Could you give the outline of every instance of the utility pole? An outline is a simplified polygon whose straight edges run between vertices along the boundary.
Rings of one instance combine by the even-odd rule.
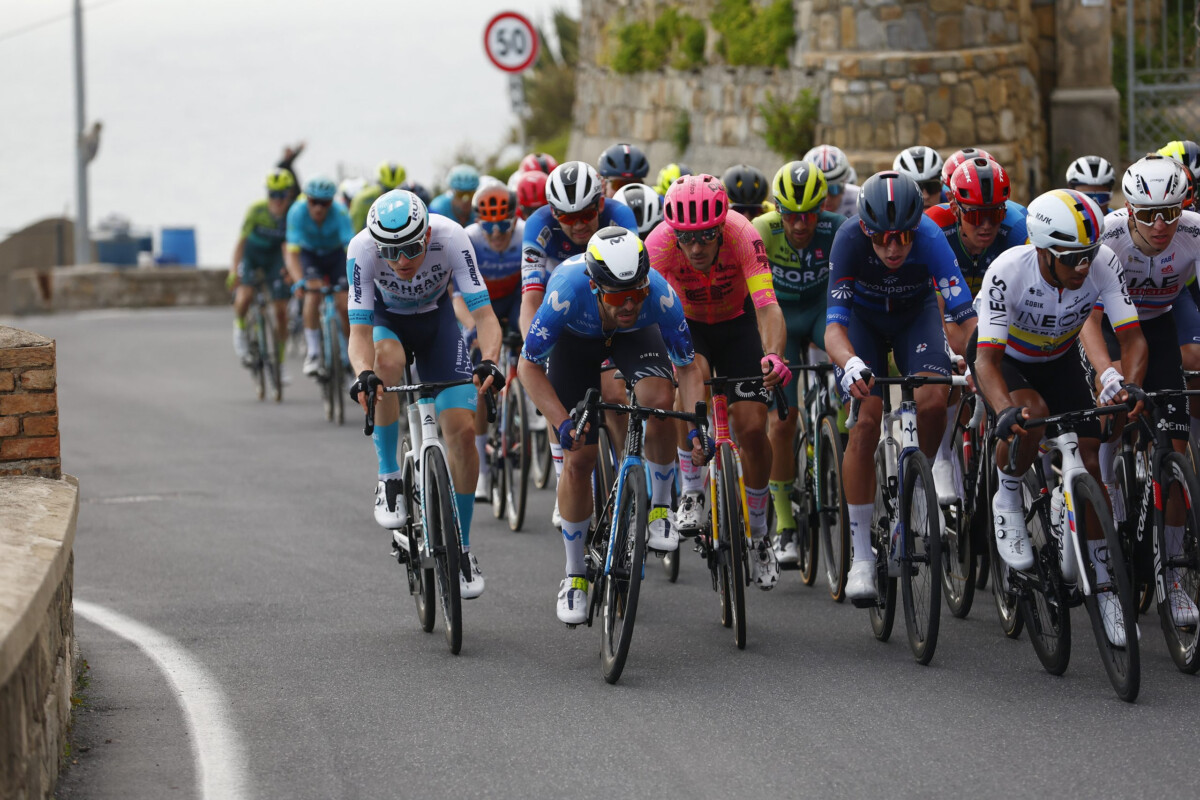
[[[87,167],[90,159],[85,147],[84,137],[85,115],[85,101],[82,0],[74,0],[74,42],[76,105],[76,217],[74,231],[74,241],[75,263],[79,265],[92,262],[89,229]]]

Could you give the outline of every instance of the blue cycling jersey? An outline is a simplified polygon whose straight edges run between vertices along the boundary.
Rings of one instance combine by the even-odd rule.
[[[448,217],[459,223],[464,227],[475,222],[477,218],[474,210],[472,207],[466,222],[459,220],[453,209],[451,202],[454,195],[453,191],[448,190],[434,198],[429,204],[428,209],[431,214],[436,214]]]
[[[532,321],[522,352],[523,358],[544,366],[560,335],[564,330],[583,338],[603,339],[658,324],[670,359],[677,366],[686,366],[694,360],[693,341],[678,297],[665,278],[652,269],[649,274],[650,293],[643,303],[638,317],[632,329],[604,330],[599,315],[599,298],[593,294],[583,255],[565,260],[554,272],[546,286],[546,294]]]
[[[1026,207],[1012,201],[1006,201],[1006,215],[1000,226],[995,239],[980,255],[974,256],[967,253],[958,231],[957,217],[947,202],[929,209],[925,212],[942,229],[959,265],[972,296],[977,296],[987,269],[997,256],[1009,248],[1025,244],[1028,237],[1026,222]]]
[[[849,325],[852,306],[896,316],[918,311],[925,303],[935,285],[945,300],[946,314],[953,322],[960,323],[975,316],[970,296],[953,253],[942,231],[932,219],[922,216],[909,255],[902,265],[893,270],[886,267],[876,254],[870,239],[863,231],[857,214],[839,228],[832,246],[826,319],[827,324]]]
[[[517,219],[508,247],[503,251],[496,251],[490,245],[481,225],[476,223],[467,228],[466,232],[474,248],[480,271],[487,286],[489,294],[493,301],[514,294],[520,287],[522,256],[522,240],[525,222]]]
[[[576,244],[566,235],[558,221],[553,216],[552,209],[547,205],[536,210],[526,222],[523,239],[522,292],[532,289],[544,291],[548,278],[557,266],[566,259],[584,252],[587,244]],[[632,211],[625,204],[606,202],[599,214],[599,228],[613,225],[623,227],[637,235],[637,221]]]
[[[286,242],[290,248],[312,251],[318,254],[323,254],[347,247],[354,236],[353,226],[348,212],[344,203],[334,200],[324,221],[320,226],[315,222],[309,213],[306,196],[301,195],[292,205],[287,214],[287,227]]]

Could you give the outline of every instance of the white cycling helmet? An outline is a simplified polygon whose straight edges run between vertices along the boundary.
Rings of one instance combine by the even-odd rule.
[[[1076,250],[1087,249],[1098,244],[1104,231],[1103,215],[1095,201],[1078,191],[1066,189],[1056,189],[1036,197],[1028,206],[1027,226],[1030,243],[1039,248],[1048,248],[1056,250]]]
[[[818,145],[807,152],[803,159],[817,165],[825,175],[828,184],[843,184],[847,182],[852,171],[845,153],[839,148],[831,145]]]
[[[599,230],[590,238],[585,254],[586,272],[593,281],[602,286],[617,289],[637,287],[645,283],[650,270],[648,254],[641,239],[627,230],[618,226],[609,226]]]
[[[615,193],[614,199],[623,203],[633,211],[637,224],[639,237],[645,238],[663,219],[662,208],[662,199],[653,188],[645,184],[635,183],[624,186]]]
[[[896,156],[893,163],[893,169],[910,177],[915,181],[919,183],[927,181],[940,180],[943,164],[943,160],[936,150],[927,146],[917,145],[905,149]]]
[[[348,207],[356,195],[366,187],[367,182],[364,178],[358,177],[349,177],[342,180],[338,188],[339,194]]]
[[[581,211],[596,202],[604,194],[600,178],[594,167],[582,161],[569,161],[558,166],[550,173],[546,185],[546,196],[548,204],[556,211],[566,214]]]
[[[1156,154],[1144,157],[1129,167],[1122,180],[1122,191],[1127,201],[1133,206],[1146,207],[1156,207],[1178,205],[1184,202],[1188,195],[1190,186],[1186,169],[1179,161]]]
[[[425,205],[417,195],[410,191],[395,189],[384,193],[372,203],[368,212],[366,227],[377,243],[384,245],[401,245],[415,242],[422,238],[429,226],[428,213]]]
[[[1066,173],[1066,179],[1069,187],[1074,188],[1079,185],[1104,186],[1111,189],[1115,182],[1115,174],[1112,164],[1107,160],[1098,156],[1083,156],[1072,162],[1068,167]]]
[[[504,182],[493,176],[484,174],[480,177],[477,191],[486,187],[495,185],[506,186]]]
[[[524,173],[518,169],[512,173],[508,179],[506,184],[510,191],[516,192],[522,176]]]

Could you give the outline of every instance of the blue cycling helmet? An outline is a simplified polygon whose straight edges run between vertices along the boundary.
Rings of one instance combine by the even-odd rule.
[[[478,189],[480,178],[478,170],[473,166],[466,164],[460,164],[451,168],[448,174],[447,181],[450,188],[456,192],[474,192]]]
[[[307,197],[320,201],[332,201],[336,195],[338,190],[337,184],[327,177],[321,176],[310,178],[304,185],[304,192]]]
[[[377,243],[384,245],[401,245],[419,241],[423,238],[429,225],[428,214],[425,204],[412,192],[396,188],[383,194],[373,202],[368,211],[366,228]]]
[[[916,182],[910,176],[894,171],[884,171],[870,177],[862,186],[857,202],[857,211],[863,226],[874,232],[888,232],[913,230],[917,228],[924,214],[923,196]]]

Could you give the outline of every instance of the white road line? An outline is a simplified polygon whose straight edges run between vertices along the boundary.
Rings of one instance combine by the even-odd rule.
[[[134,644],[156,663],[176,692],[187,724],[197,772],[197,788],[202,800],[241,800],[248,797],[243,748],[228,718],[229,704],[215,678],[182,647],[168,636],[105,607],[75,598],[74,611],[91,622]]]

